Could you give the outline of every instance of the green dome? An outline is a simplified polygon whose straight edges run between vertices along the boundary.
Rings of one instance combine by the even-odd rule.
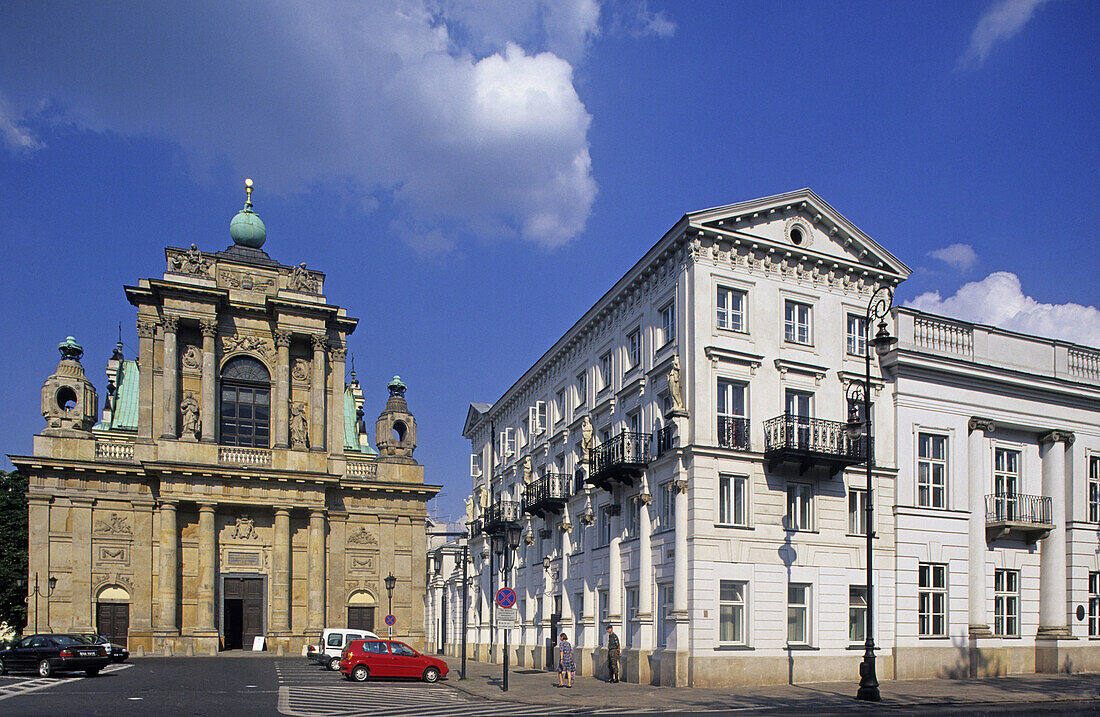
[[[249,201],[245,206],[232,220],[230,224],[230,233],[233,240],[236,245],[253,248],[260,248],[266,242],[266,229],[264,223],[252,210],[252,205]]]

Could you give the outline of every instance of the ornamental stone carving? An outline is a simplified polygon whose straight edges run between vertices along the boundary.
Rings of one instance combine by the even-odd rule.
[[[992,420],[979,417],[971,417],[968,422],[968,429],[971,433],[976,430],[982,430],[983,432],[990,433],[996,430],[995,424]]]
[[[359,526],[358,530],[347,537],[347,544],[362,545],[376,545],[378,540],[363,526]]]
[[[276,347],[289,347],[292,339],[292,335],[290,331],[280,330],[275,330],[274,335],[275,343]]]
[[[221,272],[220,278],[223,283],[231,288],[249,291],[257,291],[267,293],[268,290],[275,285],[275,280],[261,276],[258,277],[250,273]]]
[[[203,337],[217,337],[217,321],[214,319],[201,319],[199,322],[200,330]]]
[[[293,363],[292,371],[291,371],[293,380],[300,383],[308,383],[310,378],[310,371],[311,367],[309,359],[300,358],[296,358]]]
[[[198,371],[201,369],[202,361],[201,349],[195,345],[190,345],[185,348],[181,360],[184,370],[191,371]]]
[[[126,517],[117,513],[111,513],[108,518],[96,520],[95,527],[96,532],[120,535],[131,535],[131,530]]]
[[[193,437],[198,439],[201,428],[200,411],[200,405],[193,395],[193,392],[187,391],[183,399],[180,404],[180,410],[182,417],[182,437],[188,439]]]
[[[345,345],[344,347],[333,347],[330,351],[331,358],[335,361],[345,361],[347,356],[348,351]]]
[[[673,356],[672,364],[668,372],[667,377],[669,395],[672,402],[672,409],[681,411],[684,410],[684,397],[682,391],[680,362],[678,354]]]
[[[161,323],[166,333],[176,333],[178,329],[179,317],[174,315],[165,314]]]
[[[293,268],[288,278],[288,289],[306,293],[317,293],[318,281],[306,268],[306,264],[304,262]]]
[[[1061,430],[1053,430],[1045,434],[1039,436],[1039,444],[1062,442],[1067,446],[1073,445],[1075,439],[1075,434],[1069,431]]]
[[[291,404],[289,427],[290,440],[292,448],[308,448],[308,422],[306,406],[305,402],[295,402]]]
[[[582,440],[581,445],[583,453],[583,460],[587,465],[591,460],[591,453],[594,447],[594,429],[590,417],[586,415],[583,419],[581,428]]]
[[[259,536],[255,528],[254,522],[252,518],[246,514],[236,517],[234,530],[232,536],[233,539],[247,540],[258,540]]]
[[[189,250],[184,253],[176,253],[169,257],[168,264],[168,271],[209,277],[211,262],[205,258],[195,243],[191,243]]]
[[[324,334],[313,334],[310,338],[313,347],[315,351],[319,351],[323,353],[327,348],[328,344],[327,336]]]
[[[235,335],[222,337],[222,347],[223,353],[242,352],[258,353],[268,359],[273,350],[270,340],[258,336],[233,334]]]
[[[531,457],[527,456],[524,460],[523,465],[523,471],[522,476],[524,484],[529,484],[532,480],[533,466]]]

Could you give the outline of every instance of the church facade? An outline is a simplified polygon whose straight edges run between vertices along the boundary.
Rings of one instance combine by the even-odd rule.
[[[56,588],[48,599],[28,600],[29,621],[43,631],[101,632],[136,653],[207,654],[223,649],[250,648],[262,637],[268,650],[299,651],[328,625],[380,630],[390,599],[397,622],[394,635],[418,647],[422,642],[426,503],[440,488],[424,483],[423,467],[413,458],[417,426],[404,397],[406,386],[395,375],[375,425],[376,446],[371,445],[364,415],[369,398],[355,379],[345,382],[347,341],[359,321],[326,299],[322,272],[278,263],[262,250],[267,231],[249,201],[231,223],[232,246],[220,252],[167,248],[164,274],[124,288],[137,313],[138,354],[126,359],[121,342],[107,363],[106,395],[100,415],[98,394],[81,365],[83,351],[71,336],[59,345],[61,361],[42,389],[42,412],[47,425],[34,439],[32,456],[11,456],[12,463],[29,477],[29,589],[56,576]],[[397,578],[391,599],[384,586],[389,574]]]

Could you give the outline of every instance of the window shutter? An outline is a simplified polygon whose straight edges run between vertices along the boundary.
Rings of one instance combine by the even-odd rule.
[[[482,472],[480,464],[480,456],[477,452],[470,455],[470,477],[479,477]]]

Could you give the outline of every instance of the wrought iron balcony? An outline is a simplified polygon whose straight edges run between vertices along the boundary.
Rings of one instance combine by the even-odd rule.
[[[846,467],[864,462],[866,458],[866,436],[852,438],[847,434],[847,423],[785,414],[764,422],[765,436],[765,457],[769,462],[769,469],[773,470],[781,463],[795,464],[803,474],[812,468],[824,468],[830,479]]]
[[[1016,494],[995,494],[986,496],[986,522],[987,540],[991,541],[1012,536],[1019,537],[1029,544],[1045,537],[1053,528],[1051,497]]]
[[[743,450],[749,450],[750,446],[749,425],[749,419],[744,417],[720,415],[718,419],[718,443],[719,447]]]
[[[590,473],[585,481],[610,492],[616,482],[630,485],[641,476],[650,459],[650,434],[624,431],[618,435],[595,447],[592,452]]]
[[[522,504],[523,510],[530,514],[540,517],[547,513],[556,513],[560,512],[570,496],[571,478],[568,474],[554,473],[549,473],[525,485]]]
[[[655,457],[660,457],[674,448],[674,425],[670,423],[659,429],[656,433]]]
[[[480,518],[482,531],[489,536],[503,533],[511,525],[520,523],[522,519],[521,505],[518,501],[502,500],[489,505],[485,510]]]

